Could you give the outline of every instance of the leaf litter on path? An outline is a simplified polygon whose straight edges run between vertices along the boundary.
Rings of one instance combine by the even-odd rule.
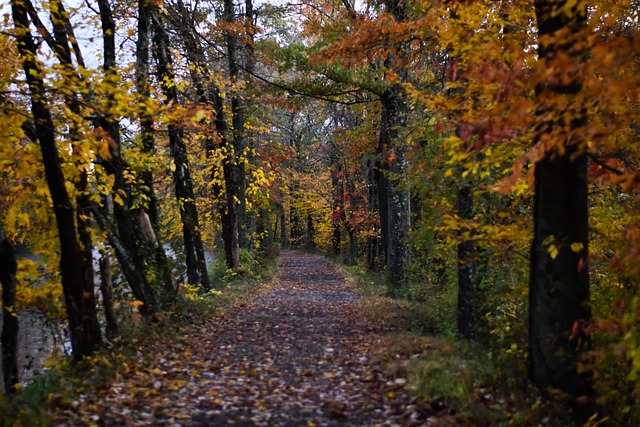
[[[56,414],[57,425],[142,426],[407,426],[430,425],[429,415],[412,401],[404,390],[405,378],[392,378],[370,357],[369,349],[375,338],[376,325],[370,325],[358,312],[359,297],[332,263],[318,256],[283,251],[279,263],[279,275],[269,284],[264,286],[237,311],[209,319],[205,324],[185,328],[181,340],[155,344],[152,351],[140,350],[144,365],[125,370],[101,389],[79,395],[70,407]]]

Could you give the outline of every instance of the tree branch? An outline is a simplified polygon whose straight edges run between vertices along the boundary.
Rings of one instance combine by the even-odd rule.
[[[607,170],[619,176],[626,175],[629,174],[616,168],[611,166],[600,159],[593,153],[588,153],[588,157],[595,163]],[[634,181],[640,183],[640,175],[636,172],[634,177]]]

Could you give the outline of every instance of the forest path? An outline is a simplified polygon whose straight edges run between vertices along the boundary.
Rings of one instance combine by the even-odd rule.
[[[403,390],[404,379],[390,377],[369,357],[369,348],[375,340],[376,326],[368,323],[358,312],[359,297],[333,264],[319,256],[283,251],[279,260],[279,273],[271,283],[262,287],[236,312],[210,319],[203,325],[190,327],[185,330],[180,341],[164,344],[161,351],[145,355],[145,366],[127,370],[100,391],[78,397],[73,409],[64,411],[58,425],[79,425],[227,426],[372,426],[376,425],[403,426],[428,425],[429,421]]]

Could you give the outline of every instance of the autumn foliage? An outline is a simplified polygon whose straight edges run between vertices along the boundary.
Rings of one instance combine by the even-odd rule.
[[[515,366],[523,377],[529,358],[533,382],[569,393],[568,401],[590,401],[575,412],[583,423],[592,415],[629,425],[640,420],[640,328],[640,273],[639,16],[637,0],[557,1],[393,1],[308,0],[288,5],[222,1],[99,2],[99,6],[13,0],[14,9],[25,9],[3,24],[0,45],[0,218],[5,235],[19,250],[15,310],[40,309],[55,325],[69,321],[75,306],[62,286],[64,252],[45,165],[47,153],[39,148],[41,119],[31,107],[39,102],[50,113],[56,154],[80,249],[86,259],[84,296],[107,276],[91,273],[90,257],[117,260],[105,268],[114,275],[115,309],[121,319],[138,310],[147,317],[168,309],[180,299],[217,288],[206,273],[216,261],[230,276],[243,270],[241,254],[264,254],[279,246],[326,252],[387,279],[387,295],[417,303],[427,315],[419,327],[428,331],[453,331],[464,339],[486,344],[497,367]],[[561,369],[579,377],[579,387],[544,381],[536,369],[536,341],[556,356],[560,340],[570,355]],[[540,306],[574,314],[561,321]],[[28,36],[38,42],[31,53],[21,43]],[[550,323],[542,333],[535,332],[546,313]],[[42,83],[43,94],[34,90],[33,80]],[[552,367],[543,377],[559,377]]]

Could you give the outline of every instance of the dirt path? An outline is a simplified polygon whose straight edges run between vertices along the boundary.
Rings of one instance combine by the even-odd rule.
[[[374,330],[357,313],[357,298],[333,264],[317,256],[283,252],[280,259],[280,272],[274,281],[263,289],[235,314],[209,320],[205,325],[187,329],[180,342],[170,344],[173,348],[148,356],[144,368],[132,368],[97,393],[80,396],[59,425],[91,424],[109,426],[123,425],[184,426],[360,426],[391,425],[408,426],[429,424],[403,391],[404,379],[390,378],[369,359],[368,352]]]

